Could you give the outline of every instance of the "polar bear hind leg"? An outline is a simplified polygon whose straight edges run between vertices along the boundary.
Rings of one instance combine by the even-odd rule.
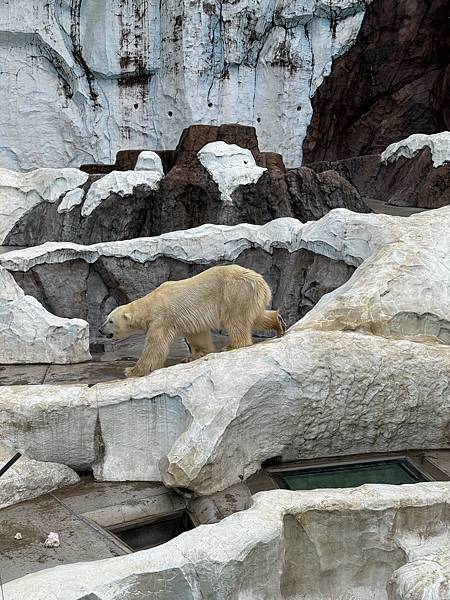
[[[278,337],[282,337],[286,330],[286,325],[283,319],[277,310],[265,310],[263,314],[259,317],[258,317],[253,326],[253,331],[275,331],[277,336]]]

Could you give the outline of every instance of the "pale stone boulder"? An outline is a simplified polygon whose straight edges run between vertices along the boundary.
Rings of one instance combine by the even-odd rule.
[[[7,600],[47,600],[50,596],[63,600],[83,600],[91,597],[100,600],[132,600],[136,598],[199,600],[206,598],[221,600],[256,598],[263,600],[354,598],[361,600],[447,600],[450,582],[449,519],[450,484],[446,481],[403,486],[369,485],[347,490],[318,490],[306,492],[279,490],[257,494],[251,509],[230,516],[217,524],[199,527],[183,534],[159,547],[107,560],[61,566],[35,573],[7,583],[3,588]]]
[[[44,202],[54,203],[71,191],[75,190],[88,180],[88,175],[76,169],[57,169],[43,168],[25,173],[21,173],[0,168],[0,246],[17,221],[33,208]]]
[[[257,166],[253,155],[250,150],[238,146],[234,144],[228,144],[222,141],[207,143],[197,154],[198,159],[210,174],[217,185],[224,203],[232,204],[232,193],[240,186],[251,184],[255,184],[267,169]]]
[[[158,154],[152,151],[144,151],[139,154],[134,170],[139,171],[150,171],[158,173],[163,177],[164,173],[163,167],[161,159]]]
[[[62,464],[35,461],[23,455],[6,472],[0,479],[0,509],[23,501],[32,499],[57,488],[77,483],[80,477],[70,468]],[[16,452],[0,442],[0,466],[6,463]]]
[[[304,225],[302,237],[307,248],[322,253],[331,258],[340,258],[359,267],[348,281],[337,289],[322,297],[313,309],[295,325],[295,329],[332,330],[354,330],[387,337],[409,339],[419,341],[436,341],[450,345],[450,271],[448,267],[450,252],[450,206],[436,210],[417,214],[407,218],[391,217],[384,215],[357,215],[343,209],[332,211],[321,220]]]
[[[161,480],[171,486],[188,488],[201,495],[210,495],[245,480],[258,470],[264,460],[278,455],[287,461],[357,453],[399,451],[408,448],[448,448],[450,353],[448,347],[341,331],[292,331],[283,338],[258,344],[251,348],[210,355],[192,363],[159,370],[147,377],[94,385],[3,386],[0,398],[0,430],[4,440],[38,460],[62,462],[74,468],[93,468],[97,478],[115,480]]]
[[[65,364],[82,362],[90,359],[89,346],[89,325],[81,319],[67,319],[58,317],[48,312],[34,297],[26,295],[16,283],[9,272],[0,266],[0,364],[15,364],[48,363]]]
[[[112,171],[92,184],[87,193],[81,211],[82,216],[88,216],[105,200],[113,194],[123,196],[133,194],[134,187],[144,185],[153,190],[157,189],[163,176],[162,172],[155,170],[147,170],[135,171]]]
[[[68,192],[64,197],[57,208],[57,212],[61,214],[69,212],[74,208],[82,203],[84,198],[84,190],[81,188],[76,188]]]
[[[400,157],[411,159],[419,153],[424,148],[428,147],[431,152],[434,167],[436,168],[450,161],[450,131],[433,134],[412,134],[407,138],[388,146],[381,155],[382,162],[385,163],[396,161]]]

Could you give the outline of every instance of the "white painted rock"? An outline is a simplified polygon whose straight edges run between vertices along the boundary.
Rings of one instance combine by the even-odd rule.
[[[348,282],[322,299],[284,338],[231,352],[211,355],[192,363],[163,369],[145,378],[93,386],[36,386],[32,389],[4,386],[0,400],[0,431],[12,446],[23,447],[32,458],[93,466],[98,478],[164,480],[168,485],[190,488],[206,496],[240,482],[259,469],[262,461],[277,455],[289,460],[366,452],[448,447],[449,408],[448,381],[450,370],[450,277],[446,267],[450,253],[450,207],[405,218],[351,213],[341,208],[331,212],[321,220],[303,225],[292,219],[280,219],[263,226],[240,225],[235,227],[207,226],[148,239],[102,244],[88,247],[55,243],[6,254],[0,259],[8,268],[23,270],[44,262],[61,262],[76,258],[91,262],[102,256],[131,256],[136,262],[147,262],[156,256],[166,255],[198,264],[235,259],[241,252],[257,244],[270,253],[275,246],[309,250],[359,267]],[[97,413],[105,452],[96,455],[94,434]],[[66,451],[68,431],[72,441]]]
[[[101,600],[131,600],[135,598],[166,598],[183,600],[256,598],[263,600],[354,598],[360,600],[425,600],[447,600],[450,587],[449,509],[450,485],[447,481],[402,486],[366,485],[356,489],[295,492],[280,490],[256,494],[253,508],[228,517],[217,524],[198,527],[159,547],[107,560],[59,566],[32,574],[5,584],[4,589],[6,600],[46,600],[56,593],[59,600],[80,600],[91,597]]]
[[[217,184],[223,200],[226,203],[232,204],[232,194],[239,186],[251,184],[255,184],[267,169],[257,166],[255,160],[251,151],[233,144],[230,144],[220,141],[207,144],[199,151],[197,155],[200,162],[207,170]]]
[[[84,190],[81,188],[76,188],[68,192],[64,197],[57,208],[57,212],[61,214],[69,212],[76,206],[81,204],[83,200],[84,196]]]
[[[159,173],[163,178],[164,174],[163,166],[161,159],[157,153],[150,151],[144,151],[139,154],[136,164],[135,169],[137,171],[153,171]]]
[[[77,483],[79,478],[75,471],[62,464],[36,461],[22,455],[14,465],[1,477],[0,490],[0,509],[27,500],[34,498],[60,487]],[[16,452],[0,442],[0,465],[3,466]],[[14,539],[23,539],[17,537]]]
[[[450,352],[447,346],[429,345],[350,332],[291,331],[284,338],[259,344],[251,348],[216,354],[186,365],[179,365],[158,371],[147,377],[88,386],[84,385],[3,386],[0,398],[0,428],[3,438],[37,460],[60,461],[75,468],[94,466],[97,478],[119,480],[163,480],[171,486],[190,488],[203,495],[209,495],[246,479],[260,468],[261,462],[273,456],[282,456],[286,461],[354,453],[400,451],[408,447],[425,448],[444,448],[448,446],[449,409],[448,380],[450,369]],[[103,448],[100,454],[96,449],[100,441]]]
[[[394,162],[401,157],[411,159],[416,155],[424,148],[428,147],[431,152],[434,168],[439,167],[450,160],[450,131],[446,131],[436,134],[414,134],[405,139],[388,146],[381,155],[382,163]]]
[[[117,151],[123,148],[174,148],[183,129],[190,123],[238,123],[256,126],[262,149],[269,149],[281,153],[290,167],[301,164],[302,145],[312,114],[310,98],[330,70],[332,59],[351,48],[356,38],[369,0],[306,0],[270,2],[243,0],[236,2],[169,0],[165,2],[147,2],[144,13],[132,10],[123,0],[94,1],[16,0],[0,4],[0,26],[8,40],[8,50],[2,57],[2,76],[0,82],[0,130],[2,134],[0,165],[17,170],[26,170],[43,164],[57,167],[74,166],[95,162],[111,164]]]
[[[449,268],[450,246],[450,206],[438,210],[423,212],[406,218],[381,215],[356,215],[344,209],[332,211],[322,219],[305,225],[302,232],[303,241],[309,249],[321,252],[330,258],[340,258],[359,267],[347,283],[323,297],[305,317],[295,325],[295,329],[333,330],[337,329],[359,331],[386,337],[409,339],[419,341],[437,341],[450,345],[450,272]]]
[[[153,190],[157,189],[159,183],[163,176],[163,172],[146,170],[148,171],[113,171],[93,183],[89,189],[82,207],[81,214],[85,217],[89,215],[100,205],[102,201],[108,198],[112,193],[120,196],[131,195],[135,187],[141,185],[147,186]]]
[[[33,297],[25,295],[13,278],[4,268],[0,267],[0,364],[15,364],[48,363],[64,364],[82,362],[91,358],[89,352],[89,326],[85,321],[78,319],[67,319],[58,317],[50,313]]]
[[[80,170],[64,168],[60,169],[39,169],[26,173],[20,173],[0,168],[0,245],[18,220],[34,207],[44,202],[54,203],[68,192],[76,190],[87,181],[88,175]]]
[[[159,256],[163,256],[191,263],[208,264],[220,261],[233,261],[245,250],[258,246],[271,254],[275,248],[284,248],[293,253],[301,247],[301,233],[303,225],[296,219],[287,217],[273,220],[263,226],[247,224],[232,226],[205,224],[195,228],[165,233],[155,237],[100,243],[87,246],[66,242],[48,242],[39,246],[10,251],[6,254],[0,256],[0,264],[12,271],[26,271],[34,266],[42,264],[55,264],[77,259],[91,263],[102,257],[130,257],[134,262],[143,263],[154,260]]]

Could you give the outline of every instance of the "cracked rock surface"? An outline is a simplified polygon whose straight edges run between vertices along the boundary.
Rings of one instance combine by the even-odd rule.
[[[57,488],[77,483],[79,479],[78,475],[71,469],[65,465],[56,463],[35,461],[25,456],[21,456],[17,462],[2,476],[0,490],[0,509],[27,500],[34,498],[53,490]],[[1,442],[0,442],[0,465],[5,463],[16,453]]]
[[[218,524],[198,527],[159,547],[108,560],[56,567],[9,582],[4,587],[7,600],[45,600],[55,592],[60,600],[83,600],[92,597],[101,600],[131,600],[137,597],[194,600],[213,598],[220,600],[255,597],[264,600],[285,600],[293,598],[328,600],[332,597],[353,597],[359,600],[422,600],[427,597],[437,600],[446,600],[450,591],[449,546],[449,482],[435,482],[404,486],[366,485],[356,489],[295,492],[280,490],[257,494],[250,509],[228,517]]]
[[[205,496],[240,482],[257,471],[263,461],[275,456],[288,460],[371,452],[389,452],[411,447],[430,449],[448,447],[450,355],[449,316],[450,281],[447,260],[450,249],[450,207],[406,218],[357,214],[341,209],[330,212],[324,219],[303,225],[293,220],[276,221],[263,227],[222,228],[222,239],[213,226],[153,239],[148,247],[134,250],[134,260],[147,264],[152,251],[160,253],[165,244],[186,264],[191,260],[211,259],[216,251],[212,240],[232,255],[252,240],[269,252],[272,244],[299,249],[358,268],[344,285],[327,294],[280,339],[270,340],[250,348],[210,355],[187,365],[179,365],[155,372],[148,377],[92,386],[3,387],[0,414],[2,434],[11,446],[25,448],[29,456],[39,460],[60,460],[69,466],[92,465],[98,478],[164,480],[168,485],[189,488]],[[30,269],[34,265],[62,261],[78,252],[84,253],[85,261],[98,260],[98,252],[117,254],[117,247],[127,252],[128,241],[81,249],[68,245],[29,249],[2,256],[8,268]]]
[[[346,53],[335,60],[330,74],[317,89],[312,100],[313,114],[303,145],[304,160],[306,164],[322,161],[335,161],[357,156],[379,154],[389,145],[413,134],[434,134],[450,129],[450,88],[448,84],[449,70],[447,52],[449,35],[448,0],[409,0],[405,3],[394,0],[378,0],[368,5],[356,42]]]
[[[50,313],[33,297],[25,294],[8,271],[0,266],[0,364],[19,364],[44,363],[67,364],[81,362],[90,359],[89,348],[89,325],[80,319],[65,319]]]
[[[183,133],[176,150],[160,153],[164,160],[154,152],[135,150],[118,152],[115,165],[84,165],[90,176],[83,172],[71,170],[81,175],[87,183],[62,195],[58,206],[55,193],[47,199],[43,194],[31,203],[22,201],[20,214],[11,206],[8,195],[0,196],[0,211],[4,216],[3,232],[0,228],[0,243],[9,246],[32,246],[51,241],[66,241],[85,244],[144,237],[197,226],[206,223],[233,225],[241,223],[263,224],[279,217],[293,217],[305,221],[322,217],[331,209],[341,207],[360,212],[370,212],[353,186],[336,172],[316,173],[305,167],[286,169],[282,157],[278,154],[260,151],[254,128],[239,125],[199,126],[188,127]],[[21,178],[20,174],[2,171],[10,177]],[[22,189],[12,191],[22,197]]]
[[[318,174],[331,169],[350,182],[359,192],[363,198],[375,198],[392,205],[431,209],[450,205],[450,132],[446,131],[433,135],[415,134],[405,139],[390,145],[380,154],[348,158],[338,161],[325,161],[308,165]]]

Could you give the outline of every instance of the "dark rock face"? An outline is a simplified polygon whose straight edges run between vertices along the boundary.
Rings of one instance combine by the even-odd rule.
[[[116,307],[143,296],[168,280],[177,280],[190,277],[212,266],[187,263],[181,260],[164,257],[142,264],[128,258],[102,257],[90,265],[82,260],[67,261],[62,263],[38,265],[26,272],[12,272],[13,276],[26,293],[35,297],[52,313],[62,317],[81,318],[89,322],[92,339],[98,338],[98,330],[106,315]],[[279,308],[289,327],[308,312],[323,295],[337,288],[350,278],[355,268],[341,261],[337,261],[303,250],[290,253],[283,249],[276,249],[272,255],[256,247],[243,252],[233,263],[257,270],[265,277],[273,292],[273,306]],[[230,264],[225,261],[216,264]]]
[[[318,89],[313,99],[313,116],[304,144],[304,164],[322,161],[334,161],[350,157],[381,153],[389,144],[407,137],[413,133],[435,133],[450,129],[450,66],[449,62],[450,18],[449,0],[377,0],[368,6],[355,46],[334,62],[331,73]]]
[[[358,212],[369,212],[356,189],[337,173],[332,171],[318,174],[305,167],[286,170],[281,155],[260,152],[254,128],[235,125],[224,125],[220,127],[196,125],[185,130],[175,151],[167,151],[164,157],[166,174],[155,192],[144,186],[136,186],[132,195],[121,197],[113,194],[87,217],[81,217],[81,207],[77,206],[68,213],[58,214],[56,204],[42,203],[21,218],[6,238],[4,245],[17,246],[37,245],[49,241],[69,241],[84,244],[152,236],[171,231],[195,227],[205,223],[235,225],[243,222],[260,225],[279,217],[294,217],[304,222],[321,218],[333,208],[342,207]],[[257,163],[267,169],[257,183],[239,187],[233,194],[233,204],[224,203],[216,183],[197,158],[197,153],[205,144],[220,140],[250,149]],[[132,170],[141,150],[128,150],[118,153],[115,166],[103,167],[112,170]],[[86,190],[99,175],[91,175]]]
[[[379,155],[373,155],[357,157],[334,162],[320,162],[310,166],[318,173],[333,169],[357,188],[362,197],[375,198],[396,206],[407,206],[428,209],[439,208],[450,204],[450,162],[438,167],[433,166],[432,157],[429,148],[425,148],[410,159],[402,157],[395,161],[383,164]]]

